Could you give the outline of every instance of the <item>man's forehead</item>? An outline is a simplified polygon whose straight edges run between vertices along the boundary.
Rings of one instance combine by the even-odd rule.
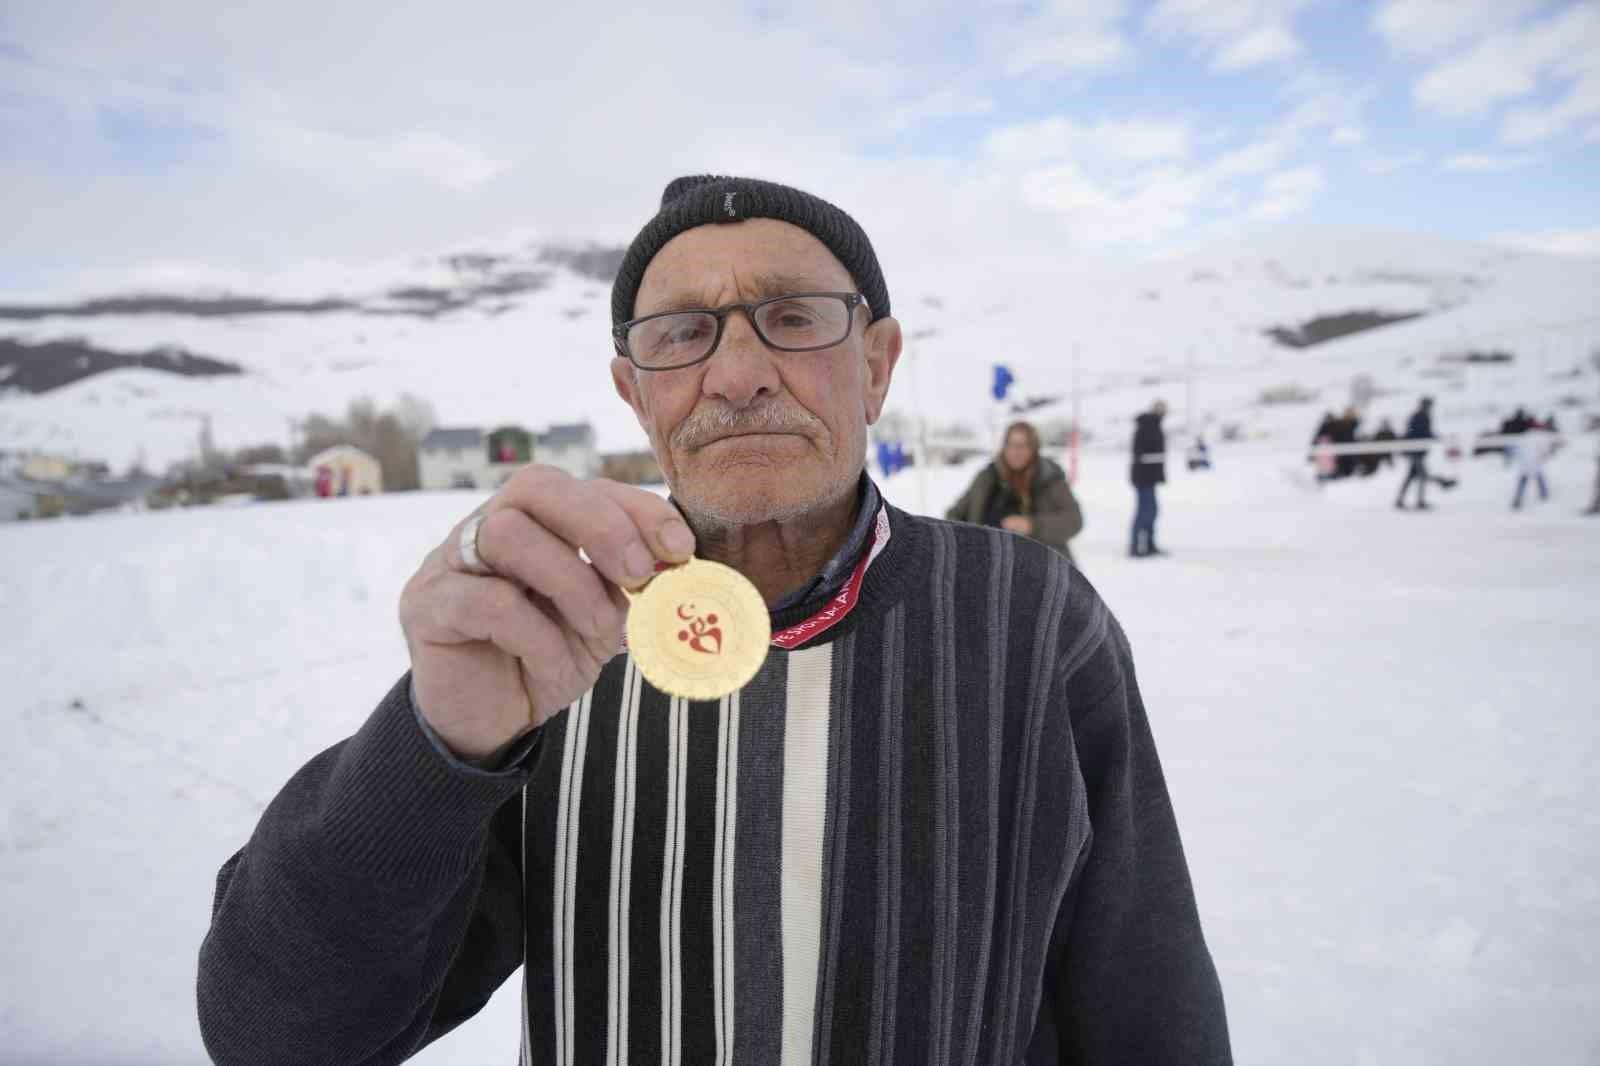
[[[738,294],[751,298],[803,291],[853,290],[855,286],[847,269],[820,240],[797,226],[775,220],[759,219],[734,224],[700,226],[677,235],[654,257],[645,271],[636,300],[636,314],[678,306],[702,306],[737,287]]]

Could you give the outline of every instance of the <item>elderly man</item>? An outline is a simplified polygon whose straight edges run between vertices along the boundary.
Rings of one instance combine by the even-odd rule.
[[[867,235],[838,207],[789,187],[747,179],[697,177],[674,181],[626,256],[613,290],[614,383],[650,438],[673,499],[531,465],[445,538],[406,587],[399,607],[412,665],[355,735],[311,760],[277,795],[248,844],[223,866],[198,972],[201,1031],[218,1063],[396,1064],[468,1018],[521,965],[524,1063],[1218,1063],[1230,1060],[1222,1001],[1125,638],[1094,592],[1056,552],[1011,533],[911,516],[886,504],[864,472],[866,430],[882,410],[902,339]],[[728,564],[749,579],[770,612],[772,643],[749,682],[717,701],[678,698],[652,685],[621,641],[631,591],[694,555]]]

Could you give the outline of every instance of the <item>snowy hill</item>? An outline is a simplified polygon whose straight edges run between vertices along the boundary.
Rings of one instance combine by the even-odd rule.
[[[1420,391],[1439,394],[1441,424],[1484,429],[1517,403],[1578,409],[1597,398],[1590,353],[1600,345],[1600,260],[1564,259],[1386,231],[1285,228],[1167,261],[1134,265],[1070,260],[884,264],[909,347],[889,409],[982,425],[991,363],[1010,364],[1025,395],[1063,395],[1078,386],[1088,430],[1120,446],[1129,412],[1161,394],[1181,426],[1192,380],[1197,422],[1233,423],[1245,434],[1301,443],[1322,407],[1343,406],[1358,374],[1392,397],[1382,413],[1403,415]],[[362,394],[386,403],[405,391],[427,397],[445,424],[541,423],[587,416],[606,450],[638,447],[643,438],[609,383],[608,296],[616,249],[553,249],[534,244],[372,268],[252,293],[88,294],[68,300],[0,300],[0,336],[33,344],[73,337],[110,352],[135,353],[174,347],[243,367],[243,374],[191,379],[143,367],[111,370],[38,395],[0,385],[0,449],[40,448],[125,464],[140,452],[155,466],[190,454],[205,415],[222,447],[286,440],[288,421],[315,411],[334,413]],[[1301,349],[1272,340],[1269,330],[1298,331],[1314,320],[1356,312],[1416,317]],[[1468,348],[1508,350],[1515,361],[1486,369],[1439,362],[1441,355]],[[1263,408],[1261,392],[1286,386],[1314,395],[1316,410]]]

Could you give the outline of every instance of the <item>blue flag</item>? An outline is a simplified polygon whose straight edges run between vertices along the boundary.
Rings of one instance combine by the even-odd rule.
[[[903,445],[899,442],[878,441],[877,446],[877,457],[880,468],[885,477],[891,476],[900,470],[911,466],[909,458],[905,454]]]
[[[1008,367],[1002,364],[995,364],[992,394],[996,401],[1004,400],[1009,389],[1016,379]]]

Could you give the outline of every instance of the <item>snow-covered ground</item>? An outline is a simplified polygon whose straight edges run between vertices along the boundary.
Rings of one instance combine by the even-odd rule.
[[[1299,480],[1297,456],[1261,445],[1218,446],[1212,473],[1173,472],[1158,531],[1171,558],[1136,562],[1123,557],[1132,503],[1119,454],[1089,454],[1079,486],[1089,521],[1076,554],[1127,627],[1180,819],[1209,940],[1223,979],[1240,1064],[1593,1064],[1600,1047],[1600,810],[1591,787],[1600,752],[1595,638],[1600,634],[1600,519],[1577,517],[1595,477],[1591,436],[1554,460],[1551,502],[1510,514],[1511,475],[1494,459],[1461,464],[1463,484],[1426,515],[1393,511],[1397,472],[1314,491]],[[422,555],[477,499],[470,494],[423,494],[0,526],[0,742],[10,754],[0,807],[0,1061],[43,1065],[203,1063],[193,1008],[194,969],[218,866],[246,839],[266,800],[307,757],[353,731],[406,663],[394,611],[400,587]],[[419,1058],[422,1063],[510,1063],[518,1041],[514,982],[473,1022]],[[938,511],[963,487],[972,467],[897,475],[886,490],[902,506]]]

